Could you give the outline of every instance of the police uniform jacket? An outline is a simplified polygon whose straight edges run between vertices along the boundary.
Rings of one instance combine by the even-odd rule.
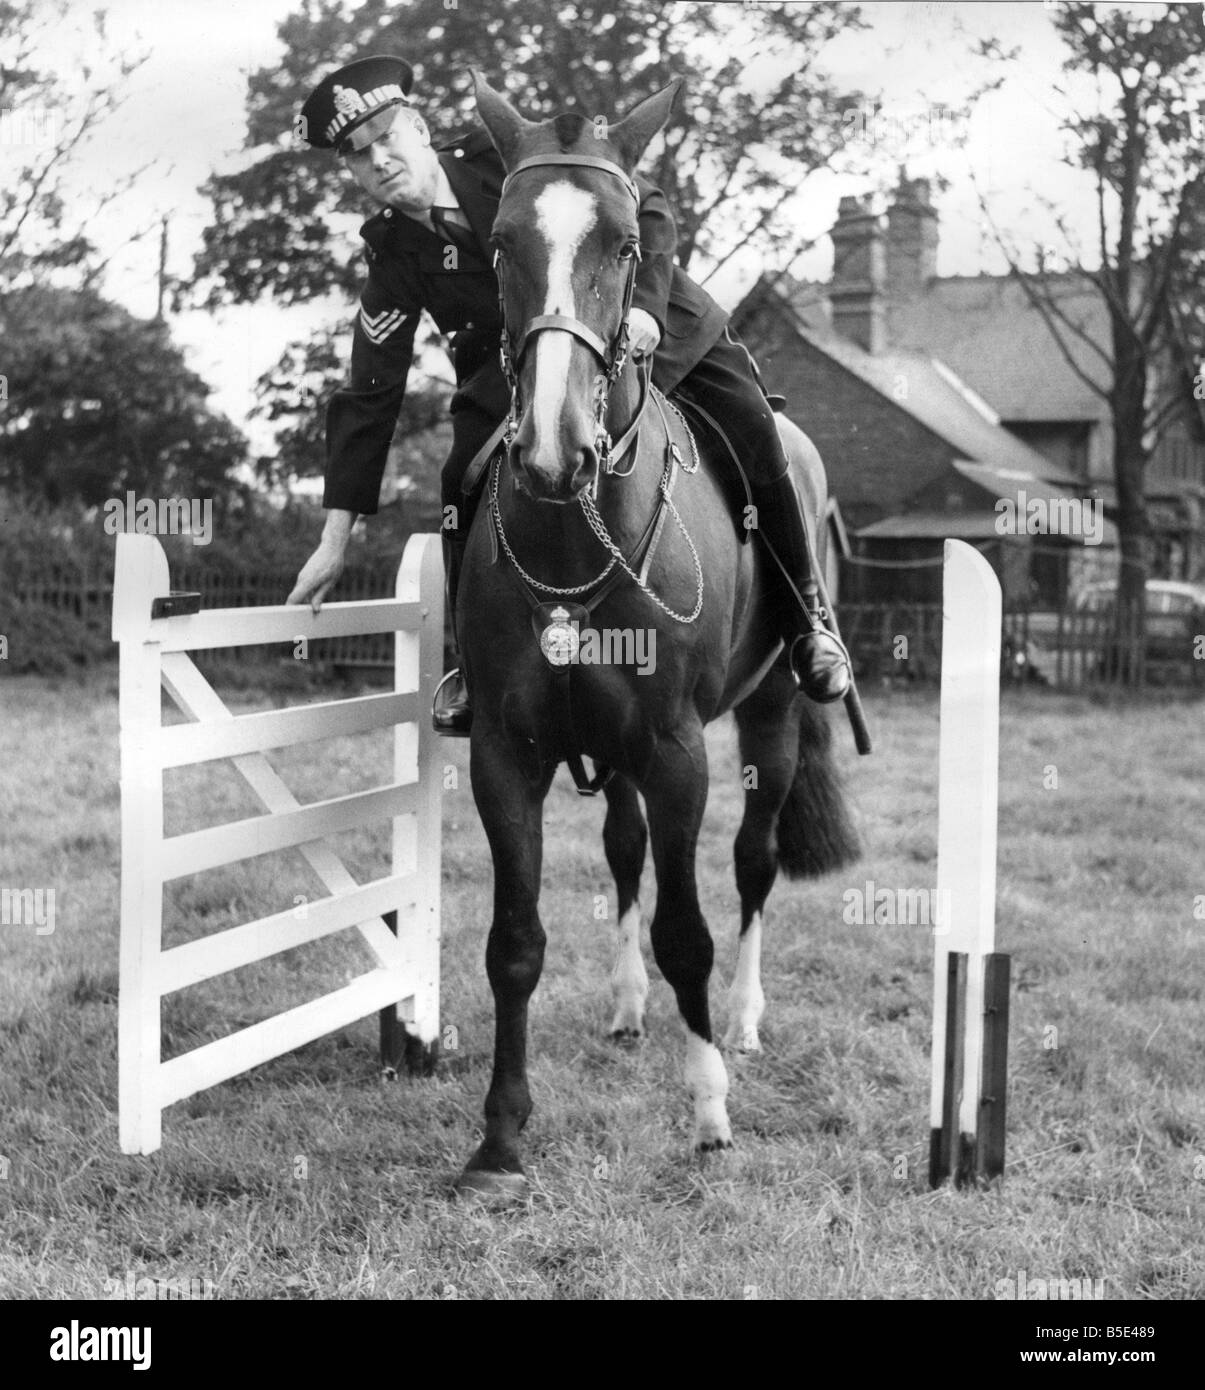
[[[451,412],[476,407],[500,422],[509,406],[509,393],[500,366],[498,288],[488,244],[506,170],[487,133],[480,129],[440,150],[437,156],[472,230],[472,247],[456,247],[456,257],[448,256],[448,238],[396,210],[385,208],[361,227],[369,270],[354,324],[350,380],[333,394],[328,406],[324,508],[375,514],[388,450],[404,396],[418,321],[425,308],[442,332],[451,336],[456,383]],[[674,263],[677,231],[666,199],[653,184],[637,175],[642,256],[635,278],[632,304],[651,314],[663,332],[654,360],[653,382],[667,393],[683,379],[723,334],[727,313]]]

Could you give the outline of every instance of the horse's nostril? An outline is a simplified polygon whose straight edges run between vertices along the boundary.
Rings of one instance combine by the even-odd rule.
[[[589,485],[597,475],[599,468],[599,459],[596,449],[591,445],[587,444],[580,449],[578,463],[573,476],[572,484],[575,490]]]

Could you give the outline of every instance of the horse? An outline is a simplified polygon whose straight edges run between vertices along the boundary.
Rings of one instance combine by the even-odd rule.
[[[485,961],[495,1004],[495,1051],[482,1140],[457,1181],[458,1193],[508,1201],[526,1191],[519,1135],[532,1110],[526,1067],[528,1003],[542,971],[547,937],[539,915],[543,804],[558,765],[567,761],[582,791],[605,791],[604,852],[617,889],[618,918],[611,1037],[630,1044],[642,1036],[649,983],[640,948],[640,880],[650,839],[658,892],[649,930],[655,961],[673,990],[686,1031],[685,1078],[694,1106],[694,1147],[703,1153],[732,1145],[725,1064],[713,1037],[707,993],[715,949],[698,898],[694,857],[710,778],[703,727],[734,710],[746,792],[733,856],[741,905],[738,961],[728,1000],[727,1046],[756,1052],[764,1000],[759,969],[764,904],[780,867],[789,877],[821,875],[854,861],[859,851],[831,748],[831,727],[824,712],[798,695],[775,623],[771,561],[759,543],[742,544],[730,499],[712,463],[713,440],[696,436],[626,350],[626,321],[639,238],[633,169],[671,111],[677,83],[643,101],[603,131],[577,114],[531,123],[475,72],[477,109],[508,171],[492,235],[504,322],[502,358],[512,389],[511,414],[466,546],[456,617],[463,667],[475,703],[470,750],[471,786],[492,854],[495,893]],[[781,433],[817,536],[822,533],[826,489],[820,456],[801,430],[779,415]],[[612,661],[596,659],[607,633],[633,639],[611,643]],[[582,756],[610,772],[587,781]],[[642,633],[655,662],[633,660]]]

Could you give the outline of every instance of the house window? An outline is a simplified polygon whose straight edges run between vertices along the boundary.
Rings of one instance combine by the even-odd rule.
[[[1077,478],[1086,478],[1088,470],[1088,444],[1090,423],[1082,421],[1011,421],[1005,423],[1010,432],[1043,456],[1061,472]]]
[[[1053,537],[1036,536],[1030,553],[1029,584],[1030,605],[1038,609],[1060,608],[1068,595],[1068,550],[1066,544],[1058,544]]]

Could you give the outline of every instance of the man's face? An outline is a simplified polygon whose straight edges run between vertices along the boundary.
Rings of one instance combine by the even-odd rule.
[[[378,202],[408,212],[426,212],[433,204],[438,185],[439,165],[424,124],[416,112],[398,108],[392,126],[366,147],[343,155],[345,163],[362,189]]]

